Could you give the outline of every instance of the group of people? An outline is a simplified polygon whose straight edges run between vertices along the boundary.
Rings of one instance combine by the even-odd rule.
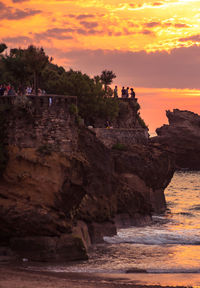
[[[16,94],[16,93],[13,87],[9,84],[8,85],[4,84],[0,84],[0,96],[15,96]]]
[[[121,97],[124,98],[128,98],[135,99],[135,92],[133,88],[130,88],[130,93],[129,92],[129,88],[128,86],[125,90],[125,88],[123,85],[121,92]],[[114,98],[118,98],[119,97],[118,94],[118,88],[119,87],[115,86],[114,91]],[[130,98],[129,96],[130,95]]]
[[[31,86],[23,87],[19,87],[16,91],[13,86],[9,84],[0,84],[0,96],[8,96],[25,95],[23,94],[28,95],[35,94],[34,90]],[[38,95],[45,95],[46,93],[46,91],[39,88],[38,89]]]
[[[35,93],[34,89],[30,86],[27,86],[25,90],[27,96],[28,95],[35,94]],[[46,93],[46,92],[43,88],[43,90],[39,88],[38,89],[38,95],[40,96],[41,95],[45,95]]]

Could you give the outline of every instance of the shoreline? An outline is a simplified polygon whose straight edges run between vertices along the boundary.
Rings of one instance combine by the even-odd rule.
[[[120,274],[109,274],[87,273],[82,273],[42,271],[34,271],[22,266],[14,264],[4,264],[0,263],[0,288],[48,288],[87,288],[131,288],[158,287],[156,288],[165,287],[200,287],[200,274],[191,274],[193,273],[185,274],[152,274],[148,273]]]

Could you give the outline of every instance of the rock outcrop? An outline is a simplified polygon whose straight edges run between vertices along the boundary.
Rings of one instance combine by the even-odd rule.
[[[118,115],[115,119],[108,119],[111,125],[112,126],[116,128],[124,128],[128,129],[137,128],[141,128],[141,120],[144,127],[145,123],[141,119],[139,111],[140,107],[139,102],[138,104],[137,99],[125,98],[117,98],[116,101],[118,101],[119,108]],[[106,120],[102,117],[97,117],[93,119],[92,118],[90,123],[86,123],[86,124],[94,126],[96,128],[105,128],[106,124]]]
[[[67,260],[87,259],[87,249],[91,243],[101,242],[104,236],[115,235],[117,227],[125,225],[143,225],[151,219],[152,213],[158,213],[164,211],[165,205],[164,190],[173,176],[174,168],[170,154],[156,145],[147,145],[137,144],[126,147],[116,146],[114,150],[106,147],[96,136],[92,130],[72,124],[72,117],[70,123],[70,130],[76,135],[76,139],[73,143],[73,149],[60,152],[52,148],[43,146],[35,147],[21,147],[11,144],[7,145],[8,162],[0,181],[0,246],[9,246],[18,256],[36,260],[45,261],[62,259]],[[24,130],[26,121],[24,119]]]
[[[200,170],[200,117],[199,115],[189,111],[185,111],[174,109],[173,112],[169,111],[165,111],[168,118],[169,125],[164,125],[156,130],[158,136],[152,138],[151,141],[154,143],[158,143],[167,147],[174,155],[177,170],[181,168],[195,169]]]
[[[101,242],[104,236],[114,235],[117,227],[125,225],[142,225],[149,221],[153,212],[162,212],[165,208],[164,188],[167,186],[173,175],[173,165],[168,153],[151,146],[134,145],[131,150],[125,151],[111,150],[107,148],[96,138],[94,133],[85,129],[80,132],[77,152],[69,157],[65,155],[53,152],[49,155],[42,155],[32,148],[21,149],[14,147],[8,147],[9,159],[3,178],[0,182],[0,227],[1,231],[0,242],[5,245],[9,243],[11,248],[21,256],[34,260],[49,260],[62,259],[66,260],[87,259],[86,249],[90,242]]]

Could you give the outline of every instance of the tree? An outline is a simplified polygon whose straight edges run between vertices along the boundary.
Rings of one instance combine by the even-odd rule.
[[[101,80],[104,85],[105,89],[105,95],[107,92],[107,86],[111,84],[114,78],[116,78],[115,72],[114,74],[113,71],[109,70],[103,70],[100,77]]]
[[[2,80],[6,82],[11,82],[13,86],[20,87],[21,93],[24,93],[24,89],[27,84],[34,83],[34,89],[37,96],[38,90],[38,85],[39,77],[42,72],[49,61],[49,57],[44,52],[43,48],[37,48],[31,44],[27,49],[15,48],[10,50],[10,54],[5,55],[1,56],[1,63],[3,67],[3,75],[1,75]],[[2,44],[2,49],[0,44],[0,51],[7,47],[8,46]]]
[[[49,61],[49,56],[46,55],[43,48],[38,48],[32,45],[30,45],[25,51],[25,61],[31,73],[32,72],[34,76],[34,89],[37,96],[38,93],[38,86],[39,76],[46,66]]]
[[[95,123],[95,119],[110,119],[115,118],[118,113],[118,101],[112,98],[104,98],[105,92],[102,85],[109,85],[116,76],[112,71],[103,70],[102,75],[107,77],[96,76],[92,78],[80,71],[75,71],[71,69],[67,71],[61,66],[54,64],[49,56],[45,54],[43,48],[38,48],[32,45],[25,49],[17,48],[11,49],[9,54],[2,54],[0,58],[0,83],[10,83],[17,88],[21,87],[21,93],[27,85],[32,85],[34,82],[35,93],[37,94],[39,79],[40,81],[40,87],[45,90],[49,94],[66,95],[77,96],[77,100],[79,115],[84,118],[86,123]],[[112,95],[112,90],[108,86],[106,89],[106,93]],[[7,46],[3,45],[0,51],[2,51]]]
[[[3,78],[4,82],[11,83],[16,87],[21,87],[22,91],[26,84],[27,84],[29,77],[30,79],[30,74],[27,68],[27,66],[25,62],[24,54],[24,50],[20,48],[19,49],[15,48],[10,50],[10,54],[3,55],[1,58],[1,62],[3,69]]]
[[[7,47],[5,43],[0,43],[0,53],[2,53],[5,49],[6,51]]]

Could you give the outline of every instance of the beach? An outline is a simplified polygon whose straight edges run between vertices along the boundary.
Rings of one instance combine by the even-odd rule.
[[[51,272],[31,271],[19,265],[1,264],[0,267],[0,288],[56,288],[104,288],[125,288],[133,287],[131,288],[156,287],[200,287],[198,281],[200,285],[200,277],[196,274],[171,274],[167,275],[161,274],[157,275],[153,274],[131,274],[127,275],[119,274],[106,274],[84,273],[59,273]]]

